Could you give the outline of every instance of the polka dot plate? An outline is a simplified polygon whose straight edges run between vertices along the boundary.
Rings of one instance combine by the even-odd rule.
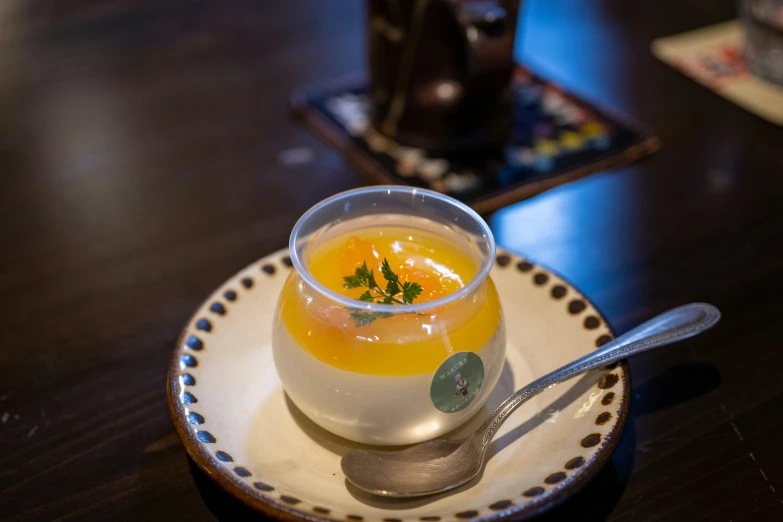
[[[284,250],[264,258],[232,277],[202,304],[185,327],[173,352],[168,383],[170,409],[177,429],[189,454],[203,470],[234,496],[265,514],[285,520],[390,522],[525,519],[554,506],[580,489],[606,462],[619,441],[630,404],[630,380],[626,364],[586,374],[545,391],[514,412],[491,443],[485,468],[478,478],[451,492],[412,500],[384,499],[368,495],[347,484],[339,466],[342,455],[358,445],[328,433],[304,417],[284,394],[276,374],[270,342],[276,299],[292,265]],[[497,405],[517,388],[610,340],[613,332],[598,312],[574,287],[547,269],[501,251],[491,273],[500,294],[507,325],[507,359],[499,382],[483,411],[450,436],[458,439],[472,432]]]

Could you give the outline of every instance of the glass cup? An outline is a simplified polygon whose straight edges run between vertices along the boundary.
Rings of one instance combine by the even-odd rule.
[[[500,375],[505,358],[505,330],[499,299],[489,273],[495,258],[495,243],[489,227],[473,210],[458,201],[432,191],[406,187],[377,186],[345,192],[326,199],[305,213],[292,230],[289,247],[294,269],[285,283],[278,302],[273,337],[273,351],[276,368],[284,389],[295,405],[316,424],[341,437],[367,444],[396,445],[416,443],[442,435],[467,421],[487,400]],[[458,252],[474,270],[471,278],[455,291],[434,300],[400,304],[367,303],[329,289],[313,276],[313,253],[334,238],[363,233],[398,234],[402,231],[433,241],[428,263],[438,263],[440,251]],[[369,259],[368,266],[381,282],[380,259]],[[332,272],[341,268],[328,266]]]
[[[783,86],[783,0],[738,0],[739,11],[744,30],[743,52],[749,68],[754,75],[771,82]]]

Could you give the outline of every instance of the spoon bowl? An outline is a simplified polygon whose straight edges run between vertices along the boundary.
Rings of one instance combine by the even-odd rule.
[[[463,440],[433,439],[400,451],[360,450],[349,452],[342,460],[342,469],[353,484],[363,490],[379,495],[399,498],[424,496],[452,489],[470,480],[480,472],[483,460],[472,458],[476,450],[469,442],[471,438]]]

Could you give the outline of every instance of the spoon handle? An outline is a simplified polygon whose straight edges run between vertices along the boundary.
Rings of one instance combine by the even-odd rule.
[[[716,324],[720,318],[720,312],[715,306],[704,303],[693,303],[672,309],[655,317],[590,353],[536,380],[516,392],[500,405],[474,434],[471,438],[481,438],[481,448],[485,449],[505,419],[522,404],[545,389],[575,376],[637,354],[673,343],[701,333]]]

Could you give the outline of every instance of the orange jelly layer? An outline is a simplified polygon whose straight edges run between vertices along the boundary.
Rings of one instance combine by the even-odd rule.
[[[281,318],[290,335],[299,346],[321,361],[342,370],[373,375],[413,375],[432,372],[451,354],[464,351],[478,351],[488,342],[499,326],[501,314],[497,293],[490,279],[473,295],[419,314],[400,313],[388,318],[380,318],[367,325],[357,326],[348,309],[300,283],[300,279],[293,273],[282,291],[280,303]],[[394,226],[362,229],[331,239],[316,247],[309,257],[308,269],[317,280],[332,291],[357,300],[357,308],[365,305],[357,299],[367,288],[345,289],[343,278],[366,262],[382,289],[386,286],[380,267],[384,257],[402,282],[408,281],[420,284],[423,290],[413,304],[424,303],[445,297],[465,286],[477,273],[476,263],[459,245],[433,233],[414,228]]]

